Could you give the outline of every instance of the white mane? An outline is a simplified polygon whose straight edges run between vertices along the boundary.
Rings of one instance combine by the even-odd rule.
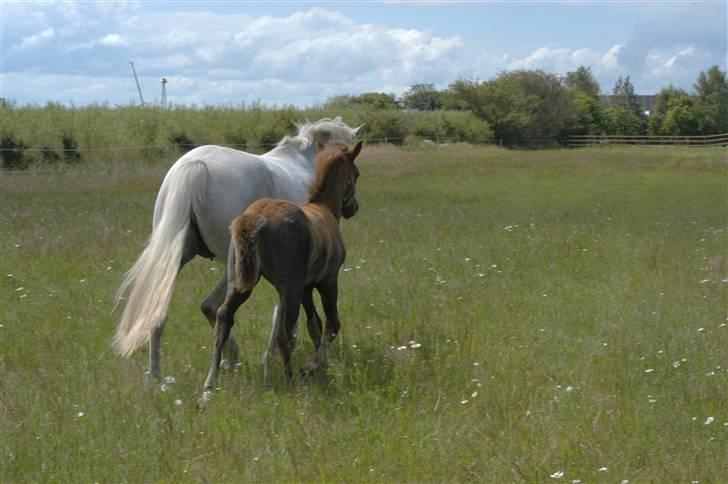
[[[289,144],[294,146],[303,151],[313,144],[317,138],[323,143],[335,139],[343,141],[351,145],[354,137],[362,127],[352,128],[342,121],[342,117],[338,116],[334,119],[324,118],[312,123],[307,120],[304,124],[295,124],[298,129],[298,133],[293,136],[285,136],[278,144],[278,146]]]

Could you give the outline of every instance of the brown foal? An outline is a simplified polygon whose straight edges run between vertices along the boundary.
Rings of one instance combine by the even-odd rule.
[[[345,143],[334,141],[323,145],[317,141],[318,165],[315,181],[309,192],[309,201],[302,205],[275,199],[260,199],[249,206],[245,212],[231,223],[231,240],[226,270],[228,283],[226,296],[216,315],[213,356],[200,403],[204,405],[210,398],[210,392],[216,385],[222,350],[234,323],[234,313],[248,298],[262,276],[274,286],[279,295],[279,311],[274,326],[274,336],[283,359],[285,374],[288,380],[292,379],[291,355],[295,345],[295,330],[301,304],[308,318],[308,330],[316,348],[316,367],[326,365],[326,345],[334,339],[340,328],[337,306],[339,270],[344,261],[346,253],[339,227],[340,217],[349,218],[358,211],[355,187],[359,172],[354,162],[362,147],[361,141],[351,148]],[[313,302],[313,288],[319,292],[326,318],[325,334]]]

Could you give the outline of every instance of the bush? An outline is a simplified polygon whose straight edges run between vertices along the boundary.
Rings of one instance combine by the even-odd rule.
[[[2,168],[11,170],[14,169],[23,169],[27,168],[31,161],[25,156],[25,151],[28,147],[21,141],[17,141],[11,134],[4,134],[0,140],[0,155],[2,158]]]

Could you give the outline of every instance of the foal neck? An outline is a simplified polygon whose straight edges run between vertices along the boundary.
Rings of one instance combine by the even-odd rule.
[[[321,162],[320,160],[315,182],[311,189],[308,203],[320,205],[325,207],[330,210],[338,222],[342,215],[342,205],[346,187],[341,175],[339,172],[345,168],[341,160],[328,160]]]

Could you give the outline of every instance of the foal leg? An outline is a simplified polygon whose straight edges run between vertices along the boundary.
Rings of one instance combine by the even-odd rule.
[[[321,343],[322,331],[322,322],[316,310],[313,298],[313,286],[305,286],[302,298],[302,303],[307,319],[307,327],[309,335],[317,351]]]
[[[217,381],[219,369],[223,348],[229,336],[231,328],[234,324],[234,314],[238,307],[246,301],[250,295],[252,291],[240,292],[234,289],[230,289],[223,303],[219,308],[216,315],[216,323],[214,329],[214,345],[211,366],[203,388],[203,392],[202,396],[198,402],[198,406],[204,407],[211,397],[211,390],[217,385]]]
[[[214,328],[216,323],[216,314],[218,309],[225,299],[228,275],[226,270],[216,285],[202,303],[200,309],[207,319],[211,327]],[[237,342],[231,334],[225,347],[225,352],[229,362],[229,367],[234,368],[237,366],[239,351]],[[221,364],[224,370],[226,367],[226,361],[224,359]]]
[[[318,290],[321,297],[323,307],[326,318],[325,330],[322,341],[317,353],[318,366],[325,367],[327,363],[326,347],[336,336],[340,329],[340,322],[338,314],[338,283],[335,279],[333,282],[318,286]]]
[[[313,286],[308,286],[304,288],[302,303],[307,319],[307,327],[309,335],[314,345],[314,346],[317,355],[322,343],[322,322],[317,312],[313,299]],[[307,364],[307,369],[302,373],[306,376],[316,370],[319,366],[317,357],[315,358]]]
[[[301,304],[302,296],[300,287],[287,290],[285,289],[279,290],[279,310],[281,314],[279,319],[280,323],[277,336],[278,347],[281,353],[283,359],[284,369],[287,381],[291,383],[293,375],[291,363],[291,356],[296,343],[295,338],[295,331]]]
[[[276,305],[273,312],[271,334],[269,340],[268,347],[263,358],[263,380],[266,385],[268,381],[268,372],[270,365],[270,363],[275,355],[276,348],[279,329],[280,327],[280,318],[281,316],[280,305]]]

